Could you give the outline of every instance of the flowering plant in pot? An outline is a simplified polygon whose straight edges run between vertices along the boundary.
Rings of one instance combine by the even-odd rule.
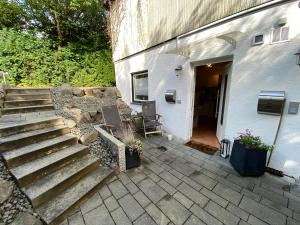
[[[141,159],[140,158],[143,152],[143,146],[142,142],[138,139],[134,137],[135,136],[131,134],[125,136],[123,142],[124,142],[126,146],[125,148],[126,164],[126,168],[129,169],[134,168],[140,166]]]
[[[267,156],[267,152],[273,150],[273,145],[268,145],[262,142],[261,138],[258,136],[254,136],[248,128],[244,133],[240,133],[240,135],[235,139],[231,153],[230,162],[234,168],[240,175],[245,176],[259,176],[263,174],[265,170],[266,160]]]

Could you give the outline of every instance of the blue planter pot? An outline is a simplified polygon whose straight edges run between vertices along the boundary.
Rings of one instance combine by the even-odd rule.
[[[252,149],[248,149],[237,140],[235,140],[233,146],[231,155],[230,160],[230,162],[234,168],[240,175],[245,176],[260,176],[264,174],[266,162],[267,154],[267,152],[262,150]]]

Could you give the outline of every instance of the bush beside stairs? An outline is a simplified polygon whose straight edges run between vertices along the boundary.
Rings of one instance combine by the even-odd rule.
[[[78,139],[70,134],[70,130],[64,123],[64,119],[55,115],[53,109],[52,97],[49,89],[15,89],[7,89],[4,104],[2,111],[3,116],[0,120],[0,152],[9,170],[15,179],[18,185],[31,202],[35,210],[39,215],[45,224],[53,225],[59,224],[73,212],[89,197],[91,197],[109,179],[115,174],[112,169],[101,167],[99,159],[90,155],[88,147],[78,143]],[[42,111],[47,111],[52,110],[50,113],[43,114]]]

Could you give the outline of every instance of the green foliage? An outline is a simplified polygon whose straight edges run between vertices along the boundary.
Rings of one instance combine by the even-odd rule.
[[[70,83],[76,86],[110,86],[114,85],[114,70],[111,58],[111,49],[105,48],[94,51],[88,51],[84,48],[80,48],[80,44],[73,45],[69,44],[56,50],[54,41],[46,37],[32,33],[16,31],[11,29],[4,29],[0,31],[0,70],[9,72],[9,84],[16,86],[33,86],[37,87],[48,86],[55,86],[64,83]]]
[[[59,85],[63,83],[70,83],[75,86],[109,86],[114,85],[114,71],[111,53],[106,33],[106,21],[105,10],[103,6],[103,0],[33,0],[0,0],[0,70],[9,72],[9,84],[17,86],[52,86]]]
[[[274,147],[273,145],[266,145],[266,144],[262,142],[261,138],[258,136],[254,136],[249,129],[245,129],[247,130],[243,133],[240,133],[239,137],[238,138],[240,143],[246,147],[250,149],[253,149],[267,151],[272,151]]]
[[[107,45],[105,28],[106,24],[105,12],[103,6],[102,0],[62,0],[58,1],[40,0],[22,0],[21,6],[28,18],[27,22],[29,29],[33,29],[45,33],[60,46],[64,46],[71,42],[71,43],[76,42],[85,45],[90,48],[97,49]]]
[[[100,50],[102,51],[89,52],[85,53],[82,57],[82,67],[79,71],[75,73],[73,80],[70,80],[70,83],[75,86],[93,86],[93,84],[97,84],[100,86],[110,86],[115,85],[114,76],[114,69],[113,65],[111,61],[111,50]]]
[[[13,27],[16,28],[20,28],[24,23],[25,19],[25,15],[20,5],[15,2],[7,0],[0,0],[0,29],[5,28],[9,28]]]

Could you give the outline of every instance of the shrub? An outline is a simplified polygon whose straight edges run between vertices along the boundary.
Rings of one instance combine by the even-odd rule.
[[[141,141],[141,140],[135,138],[133,134],[126,133],[123,139],[123,141],[126,145],[128,148],[130,152],[136,152],[139,154],[137,155],[142,155],[143,151],[143,145]]]
[[[111,86],[115,84],[113,64],[111,58],[111,50],[107,48],[90,51],[77,45],[70,44],[56,50],[55,43],[45,36],[41,34],[29,33],[8,29],[0,30],[0,71],[5,71],[9,73],[8,79],[10,84],[14,86],[30,86],[37,87],[61,85],[63,83],[70,83],[75,86]]]

